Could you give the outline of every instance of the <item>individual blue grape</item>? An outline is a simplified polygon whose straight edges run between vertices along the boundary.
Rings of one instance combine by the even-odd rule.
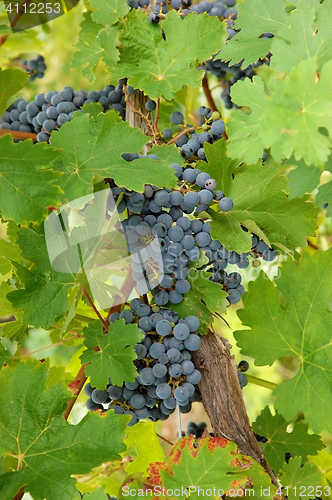
[[[170,397],[172,390],[170,386],[166,383],[161,383],[163,384],[158,385],[156,389],[156,394],[159,398],[164,400]]]
[[[106,402],[108,399],[108,395],[107,391],[94,389],[91,394],[91,398],[94,403],[99,404],[106,403]]]
[[[248,371],[249,367],[249,363],[247,361],[243,360],[242,361],[238,363],[237,368],[239,371],[244,372]]]
[[[199,187],[204,188],[205,186],[205,182],[210,178],[209,174],[203,172],[199,174],[198,174],[196,179],[196,183],[197,183]]]
[[[184,234],[182,228],[179,226],[172,226],[168,231],[168,236],[172,242],[178,242],[183,238]]]
[[[169,300],[169,296],[168,292],[164,291],[160,291],[156,293],[154,297],[155,301],[155,302],[158,306],[162,306],[166,305]]]
[[[144,368],[139,372],[139,378],[141,383],[146,386],[154,384],[156,378],[153,373],[152,369],[148,367]]]
[[[102,404],[98,404],[94,403],[94,402],[90,397],[86,402],[86,406],[87,410],[92,411],[99,410],[103,410],[103,408]]]
[[[172,327],[170,322],[164,319],[157,323],[156,328],[157,333],[162,336],[167,336],[172,331]]]
[[[195,386],[192,384],[188,382],[186,382],[182,385],[188,390],[189,394],[189,398],[193,396],[195,392]]]
[[[165,352],[165,348],[164,344],[157,342],[154,343],[153,342],[150,348],[149,353],[153,359],[154,358],[157,359],[161,354]]]
[[[191,333],[197,331],[200,325],[200,323],[199,319],[195,316],[189,316],[185,318],[184,322],[189,328]]]
[[[160,20],[160,14],[154,11],[149,14],[148,18],[150,22],[150,23],[154,24],[158,24]]]
[[[139,319],[139,321],[138,326],[141,328],[146,332],[148,332],[152,330],[152,325],[151,325],[149,317],[146,316]]]
[[[193,183],[196,181],[196,178],[198,174],[197,170],[191,168],[187,168],[183,171],[182,176],[183,180],[184,180],[192,184]]]
[[[160,207],[165,206],[169,201],[169,195],[167,191],[163,190],[160,190],[156,192],[154,198],[154,202]]]
[[[158,236],[159,238],[163,238],[167,233],[167,228],[165,224],[161,223],[158,223],[154,225],[152,229],[152,233],[154,236]]]
[[[178,363],[174,363],[170,365],[168,369],[169,375],[174,378],[179,378],[183,373],[183,368],[181,364]]]
[[[171,276],[165,275],[160,283],[160,286],[163,288],[170,289],[173,285],[173,278]]]
[[[182,364],[183,374],[185,375],[189,375],[193,373],[194,369],[194,364],[189,360],[183,360],[181,364]]]
[[[153,374],[158,378],[160,378],[165,376],[167,372],[167,368],[166,368],[165,364],[158,363],[154,365],[152,369],[153,370]]]
[[[216,135],[223,135],[225,131],[225,122],[221,119],[214,121],[211,126],[211,132]]]
[[[219,207],[222,211],[226,212],[230,211],[233,207],[233,202],[230,198],[226,197],[225,197],[221,199],[219,203]]]
[[[175,348],[172,348],[167,351],[167,355],[169,359],[171,362],[172,363],[178,362],[181,358],[181,354],[179,350]]]
[[[182,113],[177,111],[175,111],[171,114],[170,118],[171,122],[176,125],[178,125],[182,123],[184,118]]]
[[[239,302],[241,298],[241,294],[236,288],[234,289],[230,289],[228,292],[228,296],[227,298],[230,304],[235,304]]]
[[[193,156],[194,152],[194,148],[189,144],[187,143],[182,145],[180,151],[183,158],[188,159]]]
[[[150,306],[148,304],[144,304],[142,301],[140,304],[138,304],[135,311],[138,317],[148,316],[150,314],[151,310]]]
[[[164,399],[163,402],[166,408],[171,409],[171,410],[175,409],[176,405],[176,401],[174,397],[172,395],[171,397]]]
[[[206,156],[204,150],[204,149],[202,146],[197,152],[197,154],[198,158],[202,160],[206,160]]]
[[[120,387],[114,386],[110,386],[107,390],[108,396],[113,400],[117,400],[121,398],[122,394],[122,388]]]
[[[48,142],[50,137],[46,132],[39,132],[37,135],[37,142]]]
[[[134,412],[138,420],[142,420],[146,418],[148,415],[148,408],[146,407],[141,408],[143,409],[135,410],[135,412]],[[116,498],[115,500],[117,500]],[[114,497],[113,498],[114,500]]]
[[[174,392],[174,396],[177,401],[180,402],[186,401],[189,397],[189,392],[187,388],[182,386],[180,386],[176,388]]]
[[[142,409],[145,405],[146,401],[144,395],[140,394],[135,394],[130,398],[129,402],[132,407],[136,410]]]
[[[188,292],[190,292],[189,291],[191,287],[190,282],[184,279],[176,282],[175,289],[178,293],[182,294],[182,295]],[[170,296],[170,299],[172,302],[171,298]]]
[[[190,207],[194,208],[199,203],[200,199],[199,195],[195,192],[187,192],[184,197],[184,202]]]
[[[182,341],[189,337],[190,331],[189,327],[184,323],[180,323],[176,325],[173,330],[174,337]]]
[[[196,242],[199,247],[207,247],[209,244],[211,240],[211,239],[210,235],[206,232],[202,232],[196,234],[195,239]]]
[[[136,414],[132,411],[131,410],[127,410],[123,413],[131,416],[131,421],[126,425],[129,427],[130,427],[136,424],[138,421]]]
[[[136,378],[135,382],[125,382],[125,387],[130,390],[136,390],[139,385],[139,383]]]
[[[207,205],[212,201],[213,197],[213,196],[212,192],[207,189],[202,189],[198,194],[200,204]]]
[[[191,229],[193,233],[198,233],[202,231],[203,223],[202,221],[198,219],[195,219],[191,221]]]
[[[176,304],[180,303],[181,302],[183,297],[182,294],[175,290],[173,290],[169,292],[169,299],[171,303]]]
[[[154,111],[156,109],[156,105],[155,101],[154,101],[150,99],[146,102],[145,106],[148,111]]]
[[[190,227],[191,222],[189,218],[185,217],[181,217],[176,221],[176,225],[180,226],[183,230],[184,231],[186,231],[191,228]]]
[[[169,214],[175,222],[177,219],[183,216],[183,212],[179,207],[175,206],[174,206],[170,209]]]
[[[270,249],[263,253],[263,259],[268,262],[269,262],[273,261],[276,257],[276,252],[273,250]]]
[[[54,130],[56,126],[56,122],[54,120],[48,119],[43,122],[43,128],[44,128],[46,132],[50,133]]]
[[[205,189],[206,189],[212,192],[213,191],[217,188],[217,181],[215,179],[209,178],[205,183]]]
[[[173,133],[171,129],[169,128],[167,128],[163,130],[162,134],[165,139],[168,139],[172,137]]]
[[[181,239],[179,243],[180,243],[182,247],[186,250],[188,250],[192,249],[195,245],[195,241],[194,237],[190,234],[187,234]]]
[[[222,191],[218,190],[214,191],[213,197],[214,197],[216,201],[220,201],[224,196],[224,193]]]
[[[141,344],[137,344],[134,348],[135,351],[137,356],[137,359],[144,359],[147,353],[147,349],[145,345]]]
[[[168,348],[171,349],[175,348],[176,349],[180,351],[184,349],[184,345],[183,341],[180,340],[173,336],[169,340],[169,344]],[[180,362],[181,356],[180,358],[176,360],[176,362]],[[166,348],[167,350],[167,347]],[[168,355],[168,352],[167,353]]]
[[[174,207],[179,206],[180,206],[183,200],[183,197],[181,192],[179,191],[172,191],[170,194],[169,201]]]
[[[192,332],[184,342],[184,344],[187,350],[191,351],[195,351],[199,348],[201,344],[201,340],[199,336],[193,333]]]
[[[85,383],[84,389],[84,393],[88,396],[90,397],[92,393],[95,388],[90,385],[92,384],[88,383],[86,385]]]
[[[194,385],[197,385],[201,380],[201,374],[198,370],[194,369],[193,373],[190,374],[186,376],[186,381]]]
[[[128,310],[123,310],[125,311],[122,311],[119,317],[119,319],[125,319],[125,324],[127,324],[132,323],[134,319],[134,315],[133,315],[132,311]]]

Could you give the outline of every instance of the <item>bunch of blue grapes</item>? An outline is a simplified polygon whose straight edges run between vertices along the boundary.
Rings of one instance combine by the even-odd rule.
[[[42,55],[37,55],[36,57],[28,60],[22,60],[20,63],[21,67],[30,75],[29,77],[29,81],[33,81],[37,78],[40,79],[44,77],[44,74],[47,68],[44,58]]]
[[[173,125],[179,125],[183,127],[175,133],[178,135],[186,129],[186,133],[182,135],[175,140],[175,144],[180,148],[181,155],[187,160],[193,161],[194,159],[206,160],[204,149],[204,143],[212,143],[222,138],[225,132],[225,122],[222,120],[218,111],[213,112],[210,108],[201,105],[198,109],[198,114],[200,117],[200,125],[202,128],[203,132],[199,133],[195,132],[194,128],[190,129],[190,125],[184,126],[184,117],[182,113],[178,111],[174,111],[170,116],[170,120]],[[166,140],[171,139],[173,135],[173,132],[171,128],[165,128],[162,133],[162,137]]]
[[[89,397],[86,404],[88,410],[93,411],[98,409],[104,411],[112,409],[117,413],[131,415],[132,419],[128,425],[132,426],[140,420],[147,418],[153,421],[166,420],[175,410],[178,404],[181,413],[187,413],[191,410],[192,402],[201,401],[201,397],[198,387],[201,377],[200,371],[196,370],[191,359],[191,353],[200,347],[201,339],[197,332],[200,325],[199,319],[193,315],[180,319],[175,311],[145,304],[140,298],[131,300],[130,307],[121,313],[114,313],[109,317],[112,323],[120,319],[124,319],[126,324],[136,323],[144,335],[144,339],[134,347],[138,358],[134,362],[138,375],[134,382],[125,382],[121,387],[112,384],[111,379],[105,390],[97,390],[88,383],[85,387],[85,392]]]
[[[72,87],[68,86],[64,87],[60,92],[56,91],[50,91],[45,94],[38,94],[32,102],[28,102],[24,99],[19,99],[10,106],[0,119],[0,128],[2,129],[32,133],[37,134],[37,142],[49,142],[52,130],[59,130],[64,123],[71,121],[75,112],[85,112],[81,109],[84,104],[99,102],[103,106],[104,110],[111,109],[118,111],[123,120],[125,117],[125,95],[123,91],[123,85],[126,80],[119,80],[117,86],[107,85],[102,90],[88,92],[82,89],[75,91]]]

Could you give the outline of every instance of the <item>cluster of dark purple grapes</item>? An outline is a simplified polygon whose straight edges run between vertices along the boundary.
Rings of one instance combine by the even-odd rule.
[[[44,57],[40,55],[39,55],[35,57],[35,58],[27,60],[22,60],[20,63],[21,67],[30,75],[29,80],[29,81],[33,81],[37,78],[40,79],[44,77],[44,74],[47,68],[47,67],[45,63]]]
[[[213,112],[211,109],[201,105],[198,109],[198,113],[200,117],[200,124],[203,131],[199,134],[195,132],[194,128],[190,129],[190,125],[186,126],[187,133],[178,134],[184,131],[184,126],[182,131],[177,131],[178,138],[176,138],[175,143],[180,149],[181,155],[186,159],[194,160],[196,158],[203,160],[206,160],[204,149],[204,143],[212,143],[222,138],[225,131],[225,123],[220,117],[220,113],[217,111]],[[184,115],[178,111],[174,111],[170,116],[170,120],[173,125],[183,125]],[[163,138],[167,140],[172,138],[173,132],[171,128],[165,128],[162,133]]]
[[[188,14],[193,13],[200,14],[206,11],[209,15],[219,17],[221,20],[226,19],[228,24],[236,13],[236,9],[232,9],[236,2],[236,0],[218,0],[210,2],[207,0],[203,0],[193,6],[193,0],[157,0],[153,11],[149,15],[149,19],[152,24],[158,24],[161,18],[161,15],[166,15],[170,7],[180,12],[180,17],[184,18]],[[143,9],[149,6],[149,0],[127,0],[127,4],[132,8],[139,8]]]
[[[119,80],[117,86],[109,85],[105,86],[102,90],[88,92],[82,89],[75,91],[72,87],[68,86],[64,87],[60,92],[56,91],[50,91],[45,94],[38,94],[33,102],[28,102],[24,99],[19,99],[11,105],[0,119],[0,128],[2,129],[33,133],[37,133],[37,142],[49,142],[51,132],[59,128],[65,123],[71,120],[75,111],[84,112],[81,108],[85,104],[98,102],[103,106],[104,110],[111,109],[118,111],[121,117],[125,120],[125,95],[123,92],[123,84],[125,80]]]
[[[105,390],[97,390],[88,383],[85,387],[85,392],[89,397],[86,404],[88,410],[93,411],[98,409],[105,411],[112,408],[116,413],[131,415],[132,419],[128,425],[132,426],[140,420],[147,418],[153,421],[166,420],[175,410],[178,404],[181,413],[189,413],[193,402],[202,401],[197,384],[201,381],[201,375],[191,360],[191,352],[195,351],[200,347],[201,341],[200,336],[196,332],[200,324],[199,319],[193,315],[180,319],[174,311],[144,304],[140,298],[131,300],[130,307],[121,313],[113,313],[110,317],[110,323],[123,319],[125,324],[136,323],[144,335],[143,340],[135,346],[137,358],[134,362],[139,375],[134,382],[125,382],[121,387],[111,384],[111,378]]]
[[[254,234],[252,236],[252,244],[250,252],[239,254],[226,248],[217,240],[213,240],[210,235],[210,223],[196,218],[192,219],[187,216],[191,214],[198,215],[202,212],[209,212],[210,203],[218,203],[219,208],[225,212],[230,211],[234,203],[218,189],[217,182],[206,173],[189,167],[184,169],[178,164],[174,163],[170,166],[175,170],[179,181],[179,190],[160,189],[146,184],[144,194],[117,187],[110,179],[111,192],[118,204],[117,209],[121,214],[126,209],[133,213],[121,223],[127,244],[132,256],[133,277],[136,281],[138,293],[145,294],[151,291],[158,306],[166,306],[169,302],[178,305],[192,286],[187,278],[189,274],[189,264],[199,261],[202,250],[208,259],[208,263],[203,266],[211,275],[210,280],[221,284],[224,290],[228,292],[228,300],[230,304],[238,303],[244,291],[241,274],[234,272],[228,274],[225,270],[227,266],[236,264],[240,270],[249,267],[249,256],[253,257],[253,267],[260,264],[258,257],[262,257],[266,262],[276,259],[276,252]],[[127,161],[133,161],[140,155],[134,154],[125,154]],[[163,270],[162,281],[158,280],[159,269]],[[159,158],[154,155],[147,155],[148,157]],[[241,228],[247,232],[247,228]]]

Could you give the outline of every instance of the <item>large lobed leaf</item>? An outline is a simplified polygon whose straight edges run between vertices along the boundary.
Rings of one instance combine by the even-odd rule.
[[[173,169],[169,167],[169,162],[160,161],[144,158],[128,162],[123,159],[120,155],[130,152],[140,152],[147,141],[147,137],[136,127],[131,127],[128,122],[123,121],[114,110],[104,114],[101,107],[91,103],[85,109],[89,112],[77,114],[72,121],[63,125],[59,131],[53,133],[51,139],[53,146],[62,148],[63,152],[56,168],[65,173],[61,179],[61,186],[65,192],[66,200],[70,201],[92,193],[92,183],[95,175],[104,178],[113,178],[117,186],[124,186],[128,189],[143,192],[145,183],[150,183],[160,187],[166,186],[170,188],[176,186],[176,177]]]
[[[80,357],[82,363],[89,363],[85,370],[86,375],[91,378],[91,385],[99,389],[105,389],[109,378],[113,385],[122,386],[123,382],[133,382],[138,375],[133,362],[137,357],[135,350],[133,348],[144,336],[135,323],[126,325],[123,319],[110,324],[108,333],[104,335],[101,322],[98,320],[83,329],[83,332],[85,337],[84,344],[87,348]],[[95,346],[99,347],[99,351],[92,350]]]
[[[107,461],[120,459],[120,453],[125,450],[124,439],[128,417],[109,412],[101,416],[97,413],[89,413],[76,425],[71,425],[66,422],[63,416],[67,400],[71,399],[71,394],[62,382],[46,388],[48,373],[46,366],[37,361],[29,361],[25,363],[21,362],[14,368],[6,367],[0,371],[0,383],[2,388],[0,396],[0,451],[4,458],[11,461],[15,471],[10,469],[0,476],[0,495],[2,500],[11,500],[22,486],[37,500],[64,500],[77,500],[81,497],[75,487],[75,481],[71,475],[89,473],[93,468]]]
[[[303,467],[301,467],[301,458],[299,457],[289,459],[289,464],[284,464],[281,480],[284,485],[288,487],[287,493],[285,489],[284,492],[289,500],[298,500],[301,494],[300,498],[313,498],[316,487],[320,488],[320,491],[319,495],[323,490],[324,498],[330,498],[329,494],[330,490],[323,489],[323,475],[321,470],[317,466],[312,463],[305,463]]]
[[[60,319],[65,314],[68,309],[68,302],[67,291],[75,285],[75,276],[70,273],[60,273],[53,270],[50,263],[44,235],[27,228],[22,228],[19,230],[17,243],[21,250],[22,256],[35,264],[35,269],[29,269],[13,261],[13,265],[16,270],[16,274],[23,288],[11,292],[7,294],[7,299],[13,304],[14,308],[20,308],[24,309],[23,320],[25,323],[35,327],[49,328],[54,320]]]
[[[203,495],[216,497],[235,489],[249,490],[253,488],[257,498],[273,498],[274,487],[270,487],[271,494],[263,497],[260,493],[261,487],[265,488],[270,486],[270,478],[261,466],[251,458],[240,455],[236,452],[236,445],[224,438],[202,438],[197,441],[198,446],[194,448],[195,440],[194,436],[188,436],[179,440],[170,451],[163,462],[157,462],[149,466],[149,477],[146,482],[151,486],[158,486],[160,491],[164,488],[173,490],[175,498],[188,498],[188,487],[191,487],[190,496],[191,500],[197,500]],[[248,490],[247,495],[253,496]],[[174,493],[177,488],[180,493]],[[213,496],[211,490],[214,491]]]
[[[251,330],[234,332],[234,336],[243,354],[254,357],[257,365],[270,365],[281,356],[290,355],[296,358],[300,364],[299,370],[293,378],[280,384],[274,391],[276,398],[275,407],[286,420],[291,420],[299,410],[303,411],[307,421],[315,433],[325,428],[331,433],[332,429],[331,413],[332,409],[332,396],[331,392],[332,370],[330,361],[332,353],[331,337],[332,319],[332,291],[331,287],[332,273],[332,249],[325,252],[319,250],[311,257],[306,252],[298,265],[289,258],[281,270],[281,275],[274,285],[262,273],[254,283],[249,282],[249,292],[245,293],[242,298],[245,308],[237,313],[244,325],[250,326]]]
[[[103,60],[105,64],[109,67],[115,64],[118,60],[119,56],[119,52],[117,48],[118,41],[117,36],[118,33],[116,28],[112,27],[103,28],[102,25],[98,24],[91,19],[91,13],[88,12],[83,14],[83,20],[81,23],[81,29],[79,35],[79,40],[75,46],[77,50],[73,55],[71,66],[73,70],[82,68],[82,76],[90,82],[94,82],[96,68],[99,62]]]
[[[126,472],[130,474],[140,473],[146,476],[148,467],[150,463],[163,460],[165,456],[157,435],[155,429],[154,423],[150,422],[139,422],[132,427],[128,427],[127,432],[127,436],[125,442],[127,446],[127,454],[134,455],[129,449],[134,449],[136,454],[135,460],[130,462],[126,467]]]
[[[303,159],[306,164],[323,167],[329,156],[332,143],[329,137],[332,133],[332,91],[330,83],[332,76],[332,60],[324,64],[318,78],[317,73],[317,58],[313,57],[299,63],[283,81],[277,77],[271,77],[268,84],[269,96],[265,91],[263,81],[258,77],[254,77],[252,82],[248,79],[236,83],[232,89],[232,99],[238,106],[245,106],[251,108],[251,114],[246,114],[241,111],[234,112],[228,124],[228,129],[230,140],[228,152],[232,158],[238,158],[250,163],[256,162],[261,157],[263,148],[271,148],[271,153],[274,159],[278,161],[293,156],[297,160]]]
[[[292,249],[297,246],[305,246],[307,235],[314,234],[316,227],[316,212],[313,205],[307,202],[307,197],[289,199],[287,194],[288,188],[288,179],[282,173],[285,168],[275,163],[264,166],[262,164],[237,167],[238,163],[231,160],[226,156],[226,147],[223,139],[212,145],[207,144],[204,149],[208,163],[204,168],[218,183],[218,188],[234,201],[234,205],[231,211],[226,213],[222,212],[218,209],[210,211],[211,223],[211,234],[214,239],[220,240],[223,245],[231,251],[235,250],[240,253],[249,251],[251,247],[251,234],[242,230],[241,225],[264,238],[269,245],[279,245]],[[200,162],[197,168],[202,168]]]
[[[60,151],[47,144],[33,144],[31,140],[26,140],[15,144],[10,135],[0,136],[0,209],[4,219],[10,219],[19,224],[27,224],[31,222],[40,222],[45,218],[48,206],[57,206],[62,192],[59,187],[53,184],[59,184],[60,173],[43,169],[41,167],[50,167],[56,158],[60,156]]]
[[[192,14],[185,16],[183,20],[175,10],[168,13],[163,21],[156,25],[150,23],[146,14],[138,10],[133,9],[127,17],[126,30],[118,35],[122,46],[120,50],[120,60],[111,72],[111,78],[131,77],[128,83],[132,86],[141,90],[152,99],[163,96],[167,99],[175,98],[175,93],[184,85],[199,87],[205,71],[197,71],[198,63],[210,58],[223,44],[227,36],[225,25],[216,18],[205,13],[200,15]]]
[[[282,467],[285,460],[285,453],[290,453],[292,457],[297,456],[302,457],[302,462],[307,461],[309,455],[316,455],[324,446],[319,435],[313,434],[308,434],[308,424],[303,422],[296,423],[291,432],[287,432],[287,427],[292,422],[288,422],[277,412],[273,417],[268,406],[266,406],[256,420],[252,425],[254,431],[261,435],[265,436],[268,440],[263,446],[263,451],[269,465],[277,473]]]
[[[318,71],[320,71],[323,65],[331,59],[331,37],[330,22],[332,7],[330,2],[321,3],[317,0],[302,2],[293,1],[292,3],[296,8],[286,12],[287,3],[279,0],[253,0],[241,3],[238,8],[238,15],[235,25],[235,29],[240,30],[222,49],[216,59],[230,60],[232,64],[243,62],[241,66],[246,67],[251,63],[255,63],[258,59],[263,58],[270,52],[272,52],[271,67],[280,72],[289,71],[302,61],[317,55]],[[272,33],[275,38],[261,38],[261,35],[268,32]]]

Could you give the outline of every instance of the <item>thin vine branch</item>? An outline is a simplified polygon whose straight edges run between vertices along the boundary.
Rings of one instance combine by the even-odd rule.
[[[156,133],[159,134],[160,134],[160,132],[158,126],[158,122],[160,111],[160,98],[157,99],[156,108],[156,113],[154,122],[153,126]]]
[[[177,140],[187,133],[193,130],[198,130],[202,128],[200,127],[189,127],[187,128],[174,137],[174,138],[167,142],[167,146],[171,145],[172,144]]]
[[[105,330],[108,331],[108,327],[107,324],[102,317],[99,312],[96,308],[93,302],[88,293],[84,287],[82,287],[82,291],[95,313],[102,323]]]
[[[272,382],[261,379],[257,377],[251,375],[245,374],[245,375],[249,382],[259,386],[264,387],[268,389],[274,390],[278,385]]]
[[[7,134],[9,134],[14,138],[23,140],[31,138],[34,142],[37,142],[37,134],[33,133],[17,131],[5,129],[0,129],[0,136],[3,136]]]
[[[15,15],[9,25],[10,28],[13,28],[17,23],[21,17],[25,12],[24,6],[29,4],[32,1],[30,0],[26,0],[19,6],[17,14]],[[9,35],[10,34],[5,34],[0,37],[0,46],[6,41]]]
[[[215,102],[213,98],[208,84],[208,80],[206,76],[204,76],[202,82],[202,87],[209,106],[212,111],[217,111],[217,108]]]

